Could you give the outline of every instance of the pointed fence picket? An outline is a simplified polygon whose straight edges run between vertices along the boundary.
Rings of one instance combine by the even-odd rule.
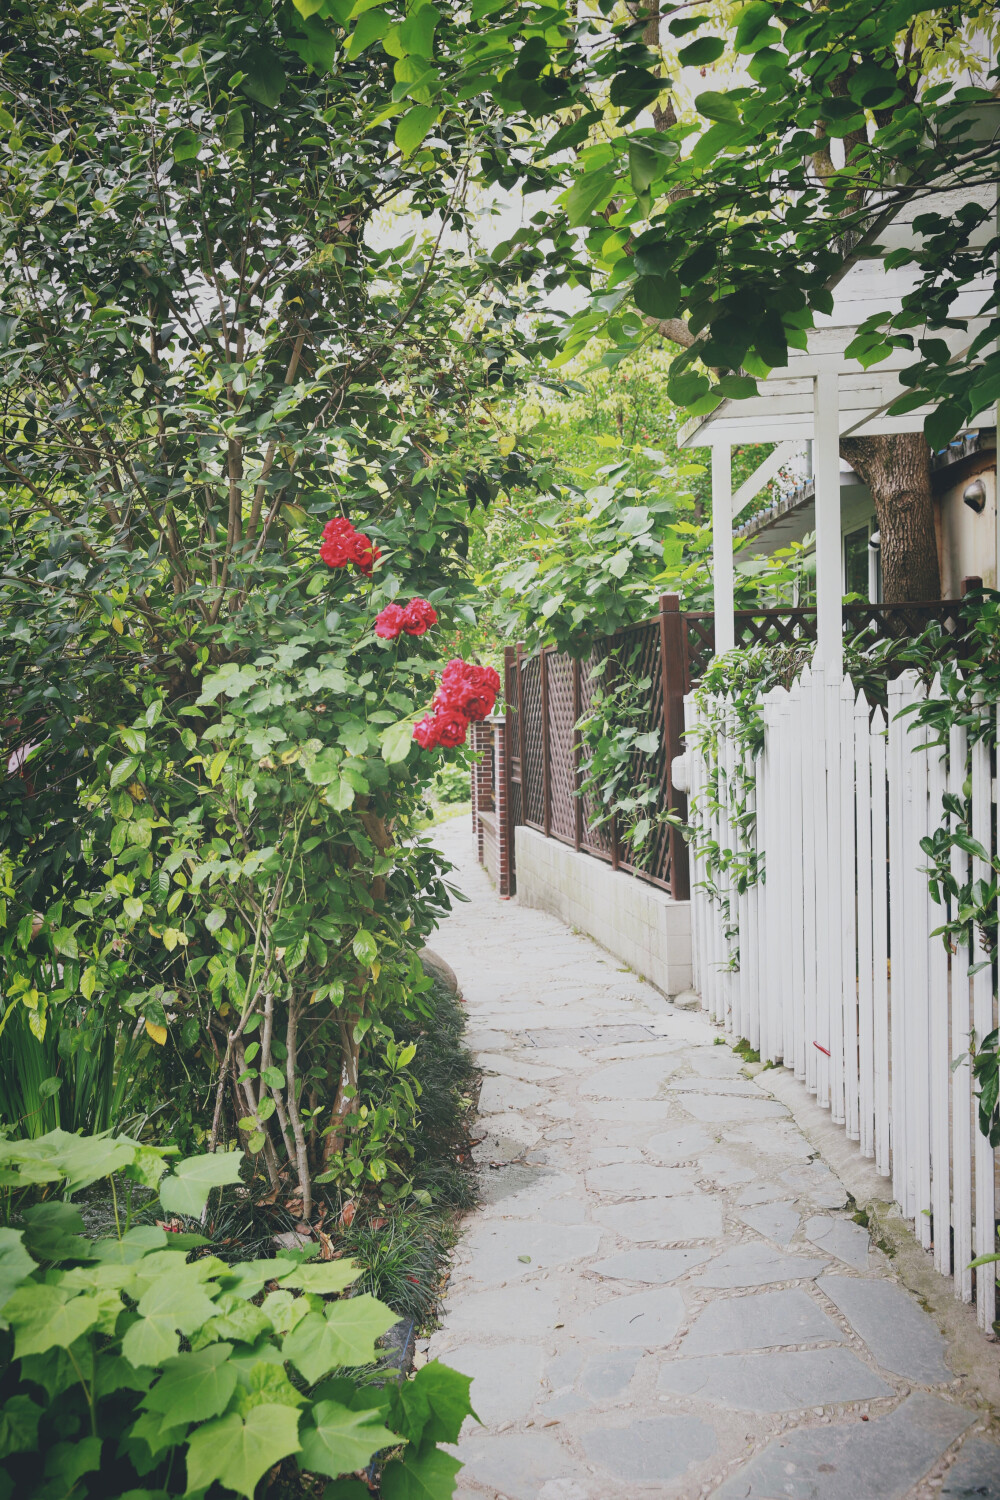
[[[892,1192],[941,1273],[953,1276],[956,1298],[976,1302],[978,1322],[988,1331],[997,1315],[995,1268],[969,1269],[971,1259],[996,1250],[996,1154],[979,1131],[969,1055],[972,1035],[980,1040],[997,1026],[997,1000],[990,956],[975,929],[949,951],[935,932],[953,913],[930,897],[923,841],[948,822],[945,794],[964,798],[971,787],[971,836],[989,852],[998,849],[993,757],[1000,727],[994,716],[975,737],[954,727],[946,745],[931,745],[913,718],[927,691],[911,672],[889,683],[886,709],[855,692],[849,680],[812,667],[788,690],[774,688],[760,705],[765,745],[755,765],[742,764],[732,702],[719,703],[718,807],[705,815],[710,768],[698,755],[689,756],[690,798],[705,841],[725,850],[737,847],[735,793],[743,778],[753,782],[750,825],[741,836],[751,839],[765,873],[741,895],[731,869],[711,875],[729,906],[732,933],[726,932],[703,847],[692,850],[692,941],[695,984],[712,1019],[759,1049],[762,1059],[791,1068],[892,1185]],[[988,875],[986,862],[953,848],[950,869],[957,886]],[[706,723],[693,695],[685,701],[688,738]]]

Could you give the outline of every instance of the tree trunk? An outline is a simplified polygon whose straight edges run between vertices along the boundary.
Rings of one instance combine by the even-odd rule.
[[[917,600],[937,600],[940,596],[940,576],[931,487],[929,446],[921,432],[840,439],[840,452],[872,493],[880,533],[884,603],[899,603]]]

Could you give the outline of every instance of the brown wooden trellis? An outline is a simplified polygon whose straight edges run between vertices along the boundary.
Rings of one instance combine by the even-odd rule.
[[[661,788],[660,806],[687,818],[686,797],[672,786],[671,763],[683,750],[683,697],[701,677],[714,652],[714,615],[710,612],[680,612],[676,596],[663,596],[657,616],[608,637],[582,662],[548,647],[528,656],[518,647],[505,650],[507,834],[512,871],[515,827],[523,824],[671,893],[676,900],[689,898],[687,846],[675,825],[663,824],[656,829],[641,865],[629,860],[613,819],[593,827],[598,810],[589,796],[580,796],[580,736],[575,727],[592,700],[595,669],[604,658],[613,658],[606,672],[633,660],[636,673],[649,678],[648,729],[661,729],[659,748],[653,756],[636,754],[635,777],[648,776]],[[935,619],[957,643],[965,632],[960,600],[894,605],[846,604],[843,611],[845,638],[904,639],[917,635]],[[736,611],[737,645],[795,645],[816,639],[816,609],[799,607]]]

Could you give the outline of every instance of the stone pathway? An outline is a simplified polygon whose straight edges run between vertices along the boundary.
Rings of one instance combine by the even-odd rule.
[[[471,1395],[483,1425],[466,1424],[460,1444],[459,1500],[608,1500],[612,1497],[716,1497],[720,1500],[1000,1500],[1000,1432],[974,1391],[951,1372],[945,1338],[851,1215],[848,1194],[780,1102],[768,1094],[768,1073],[752,1078],[702,1014],[679,1011],[605,952],[545,914],[500,901],[474,859],[467,821],[463,818],[439,830],[439,845],[458,867],[455,877],[467,896],[433,941],[456,971],[469,1009],[470,1043],[484,1072],[478,1156],[484,1195],[459,1244],[442,1320],[428,1350],[475,1378]]]

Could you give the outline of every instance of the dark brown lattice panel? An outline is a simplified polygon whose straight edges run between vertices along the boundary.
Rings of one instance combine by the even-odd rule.
[[[577,809],[575,792],[574,737],[575,722],[573,680],[574,675],[573,662],[569,656],[547,651],[543,657],[547,674],[547,699],[549,743],[550,804],[550,833],[568,843],[575,843]]]
[[[844,634],[863,646],[865,636],[873,639],[906,640],[922,634],[929,625],[936,622],[942,628],[942,646],[960,643],[966,635],[967,627],[962,608],[962,600],[931,601],[887,605],[851,604],[844,606]]]
[[[592,826],[601,811],[599,801],[588,793],[583,796],[581,839],[582,847],[598,857],[611,859],[613,841],[610,823]],[[609,645],[602,642],[581,665],[581,717],[587,715],[592,708],[594,695],[602,686],[604,677],[594,671],[609,654]]]
[[[686,690],[699,681],[714,653],[715,634],[713,613],[692,613],[682,615],[686,650]]]
[[[669,804],[667,748],[664,734],[663,681],[661,664],[659,622],[634,628],[626,632],[616,652],[621,670],[645,684],[642,715],[637,727],[641,734],[658,732],[658,746],[655,752],[635,752],[632,761],[632,787],[649,786],[658,788],[658,797],[651,810],[653,816]],[[669,825],[659,824],[635,852],[623,839],[620,866],[645,879],[668,885],[670,877],[670,852]]]
[[[533,827],[544,829],[543,730],[541,708],[540,658],[536,656],[521,659],[521,685],[524,720],[524,763],[521,768],[524,821]]]

